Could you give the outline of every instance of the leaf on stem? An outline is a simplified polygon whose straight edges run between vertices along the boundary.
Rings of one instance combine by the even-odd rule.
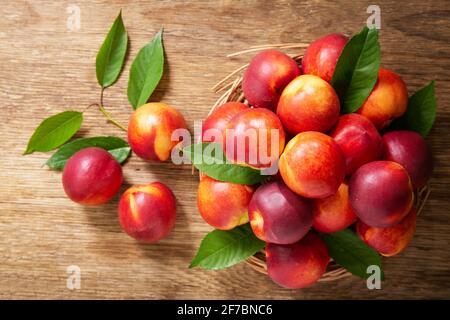
[[[96,57],[96,73],[98,84],[104,88],[112,85],[117,79],[123,66],[126,54],[128,42],[128,35],[123,24],[121,10],[110,29]]]

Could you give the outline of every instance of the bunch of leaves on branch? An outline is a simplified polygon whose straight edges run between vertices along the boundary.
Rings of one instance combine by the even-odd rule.
[[[59,148],[45,164],[52,169],[63,170],[68,159],[79,150],[90,147],[98,147],[106,150],[121,164],[129,157],[131,149],[126,141],[118,137],[103,136],[99,137],[83,137],[72,139],[81,127],[83,120],[84,111],[69,110],[53,115],[43,120],[35,130],[29,141],[24,154],[30,154],[34,152],[47,152]],[[112,117],[105,107],[104,102],[104,95],[105,89],[115,84],[119,77],[124,66],[128,48],[128,35],[122,19],[122,12],[120,12],[115,20],[98,52],[96,59],[96,77],[100,88],[99,101],[92,104],[88,107],[96,107],[106,118],[110,122],[120,129],[126,132],[127,128]],[[129,76],[127,93],[129,102],[134,109],[146,103],[157,86],[163,74],[164,54],[162,43],[163,30],[161,29],[150,42],[141,48],[132,63]]]

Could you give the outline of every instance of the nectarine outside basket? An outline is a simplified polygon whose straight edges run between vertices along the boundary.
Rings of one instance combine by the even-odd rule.
[[[228,75],[214,86],[212,90],[217,93],[222,93],[211,109],[209,115],[219,106],[227,102],[240,102],[249,105],[242,90],[242,75],[246,68],[249,64],[247,63],[234,71]],[[326,282],[333,281],[352,275],[348,271],[334,261],[331,261],[327,268],[327,270],[318,282]],[[298,43],[280,44],[259,46],[251,47],[250,49],[227,55],[231,57],[246,53],[275,48],[280,49],[305,49],[308,44]],[[263,249],[245,261],[247,264],[260,273],[267,274],[267,270],[265,250]],[[430,192],[429,186],[426,186],[416,192],[414,206],[417,211],[418,216],[422,211]],[[303,55],[290,55],[300,66]]]

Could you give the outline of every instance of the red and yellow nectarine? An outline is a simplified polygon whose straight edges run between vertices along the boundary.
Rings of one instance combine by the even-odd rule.
[[[247,165],[258,168],[267,168],[272,166],[278,159],[284,148],[285,142],[285,133],[279,118],[270,110],[262,108],[249,108],[240,112],[235,116],[231,120],[226,127],[225,132],[225,141],[224,150],[228,160],[235,163]]]
[[[128,127],[128,141],[133,151],[140,157],[146,160],[165,161],[169,159],[172,150],[180,141],[172,141],[172,133],[177,129],[186,129],[186,123],[182,115],[175,108],[163,103],[148,103],[135,110],[130,119]]]
[[[323,199],[316,199],[313,203],[313,228],[319,232],[330,233],[342,230],[348,227],[356,221],[356,216],[350,204],[348,190],[348,184],[343,182],[335,194]]]
[[[228,102],[218,107],[207,117],[203,123],[202,128],[202,142],[218,142],[223,143],[224,135],[224,131],[230,120],[235,116],[241,111],[250,108],[243,103],[237,102]],[[216,139],[219,138],[219,140]]]
[[[277,109],[277,113],[283,125],[289,133],[294,134],[306,131],[313,131],[326,132],[335,124],[338,119],[340,110],[340,104],[338,96],[330,84],[324,80],[314,75],[301,75],[293,80],[283,91],[280,98]]]
[[[120,199],[118,211],[120,224],[125,232],[136,240],[147,243],[154,243],[166,237],[170,232],[175,224],[176,216],[176,200],[172,191],[166,186],[159,182],[155,182],[145,185],[133,186],[126,190]]]
[[[398,223],[392,227],[380,228],[368,226],[361,221],[358,221],[357,225],[357,232],[361,239],[374,249],[384,256],[393,256],[403,251],[411,241],[415,232],[416,226],[416,213],[413,208],[410,213]]]
[[[308,198],[324,198],[335,194],[345,177],[345,160],[342,152],[334,140],[330,137],[322,133],[316,132],[304,132],[297,135],[290,140],[280,158],[279,165],[279,170],[284,181],[289,188],[298,194]]]
[[[408,103],[408,94],[406,85],[400,76],[393,72],[384,68],[380,68],[377,82],[366,100],[357,112],[367,118],[374,124],[376,128],[380,130],[387,127],[393,120],[402,116],[406,111]]]
[[[228,230],[248,222],[248,206],[253,193],[253,188],[250,186],[220,181],[216,180],[204,175],[199,183],[197,197],[197,203],[198,209],[201,215],[206,222],[217,229]]]

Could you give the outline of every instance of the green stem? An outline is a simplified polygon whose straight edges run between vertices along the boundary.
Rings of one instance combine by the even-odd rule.
[[[99,109],[107,119],[110,122],[119,128],[126,132],[128,131],[127,128],[112,118],[111,116],[105,109],[102,105],[99,105]]]
[[[103,105],[103,98],[104,88],[102,87],[100,95],[100,104],[98,104],[98,107],[99,109],[107,119],[107,120],[113,124],[117,127],[121,129],[126,132],[128,131],[127,128],[114,119],[106,110]]]

